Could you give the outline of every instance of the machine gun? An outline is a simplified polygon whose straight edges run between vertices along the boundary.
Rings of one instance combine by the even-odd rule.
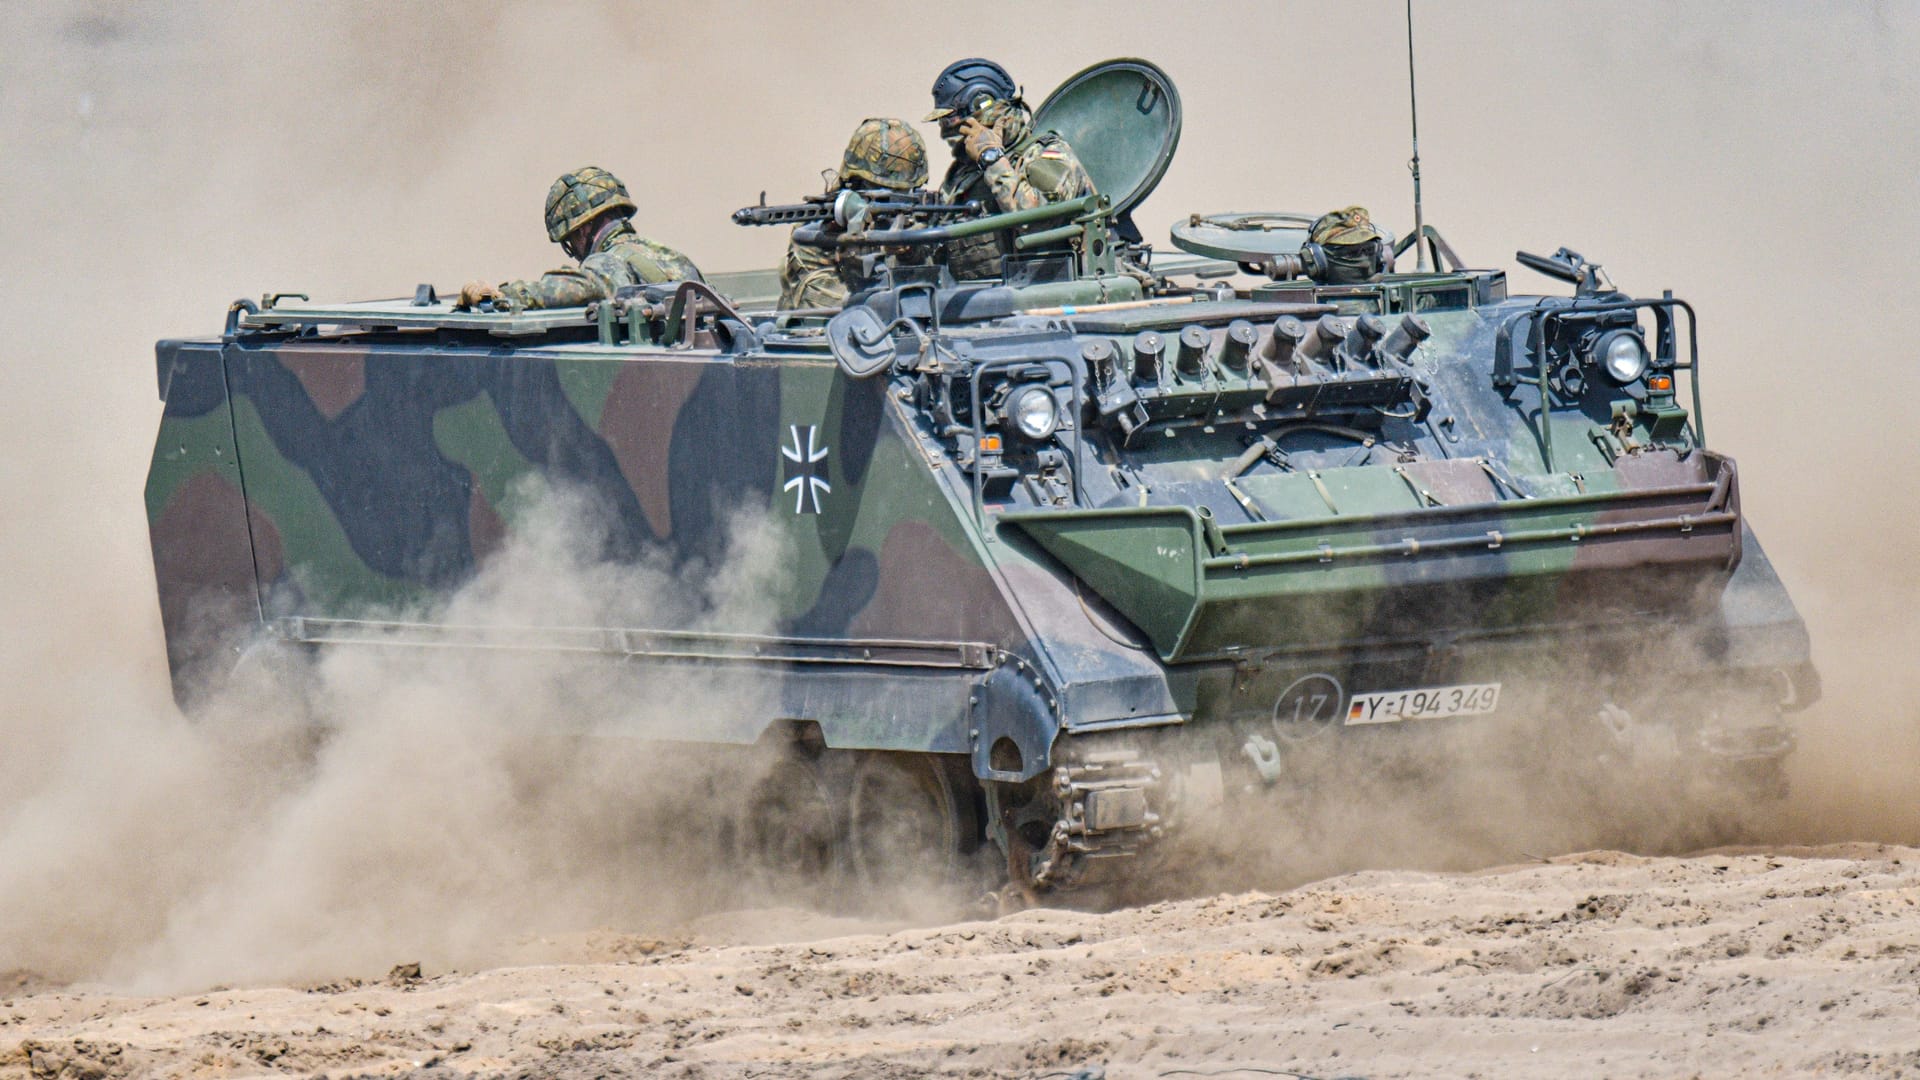
[[[823,224],[830,221],[842,229],[855,229],[876,218],[906,214],[930,219],[977,216],[984,210],[978,201],[957,204],[941,203],[937,193],[923,190],[902,192],[885,189],[859,190],[849,188],[809,197],[797,204],[767,206],[764,191],[759,204],[739,209],[731,217],[736,224],[746,226]]]

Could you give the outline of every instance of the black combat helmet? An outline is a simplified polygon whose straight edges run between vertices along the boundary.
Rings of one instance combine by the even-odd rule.
[[[964,114],[971,113],[982,97],[998,101],[1009,101],[1019,97],[1019,90],[1006,70],[995,62],[979,58],[970,58],[954,62],[942,71],[933,85],[932,91],[935,107],[924,119],[929,122],[943,119],[957,112]]]

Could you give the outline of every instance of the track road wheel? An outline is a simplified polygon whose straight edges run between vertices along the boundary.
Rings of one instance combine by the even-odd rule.
[[[975,835],[972,800],[940,758],[927,755],[874,752],[859,756],[848,785],[848,852],[853,876],[873,901],[885,903],[924,893],[949,891],[962,880],[965,856]]]
[[[799,896],[812,903],[831,895],[845,862],[839,806],[821,757],[797,751],[780,755],[769,762],[750,787],[739,834],[739,857],[763,889],[777,896]]]

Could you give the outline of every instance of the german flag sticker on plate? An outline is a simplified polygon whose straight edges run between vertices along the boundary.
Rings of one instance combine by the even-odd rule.
[[[1497,707],[1501,683],[1472,684],[1356,694],[1351,701],[1345,722],[1347,726],[1394,723],[1406,720],[1434,719],[1492,713]]]

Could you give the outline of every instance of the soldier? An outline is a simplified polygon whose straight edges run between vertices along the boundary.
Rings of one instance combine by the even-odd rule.
[[[1350,284],[1366,282],[1391,269],[1391,257],[1382,234],[1372,223],[1367,209],[1357,205],[1329,212],[1316,219],[1309,231],[1309,242],[1320,245],[1325,252],[1328,268],[1320,284]]]
[[[953,203],[976,199],[1000,212],[1031,208],[1095,193],[1093,182],[1068,143],[1054,131],[1034,132],[1030,111],[1008,73],[997,63],[977,58],[958,61],[944,69],[933,86],[934,109],[925,119],[940,122],[941,135],[954,150],[954,159],[940,190],[944,202]],[[1001,257],[1011,250],[1011,235],[987,235],[956,242],[948,247],[948,265],[958,279],[998,275]]]
[[[459,305],[467,308],[486,300],[510,300],[527,309],[578,306],[609,297],[622,285],[703,279],[697,267],[681,253],[639,236],[628,220],[637,210],[623,183],[611,173],[594,165],[565,173],[551,185],[544,208],[548,235],[581,265],[554,270],[537,279],[509,281],[497,287],[482,281],[470,281],[460,290]]]
[[[920,135],[903,120],[892,118],[870,118],[861,122],[850,139],[834,181],[835,189],[877,187],[902,192],[919,189],[928,179],[926,150]],[[790,242],[781,266],[779,310],[840,306],[858,280],[858,256]]]

